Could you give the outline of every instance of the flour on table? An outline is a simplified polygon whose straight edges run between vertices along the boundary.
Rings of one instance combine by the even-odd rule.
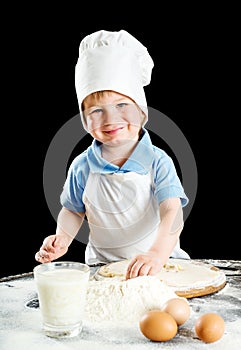
[[[92,321],[115,321],[127,323],[139,321],[144,312],[148,310],[158,308],[159,310],[167,300],[178,297],[176,294],[171,288],[154,276],[140,276],[135,278],[123,281],[118,279],[107,279],[98,281],[90,279],[87,293],[86,308],[86,318]]]

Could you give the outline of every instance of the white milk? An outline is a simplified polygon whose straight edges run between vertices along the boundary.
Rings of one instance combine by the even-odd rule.
[[[44,323],[54,326],[74,325],[82,321],[86,296],[87,286],[89,278],[89,274],[78,270],[69,268],[69,269],[60,268],[58,269],[41,272],[37,278],[37,284],[40,307]]]

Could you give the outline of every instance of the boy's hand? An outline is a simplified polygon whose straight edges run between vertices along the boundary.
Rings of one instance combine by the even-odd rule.
[[[132,278],[134,278],[140,276],[151,275],[155,275],[160,271],[164,264],[162,262],[160,258],[156,253],[152,252],[148,252],[148,253],[138,255],[132,259],[127,269],[126,278],[126,280]]]
[[[66,241],[63,236],[59,235],[50,235],[44,239],[42,246],[41,246],[39,251],[35,254],[35,258],[38,262],[43,263],[51,262],[52,261],[57,259],[66,253],[68,249],[68,245]]]

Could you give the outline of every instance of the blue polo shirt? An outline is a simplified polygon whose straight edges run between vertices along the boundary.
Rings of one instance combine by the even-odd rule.
[[[174,197],[180,197],[183,208],[188,204],[188,200],[176,171],[173,161],[169,155],[163,150],[153,145],[147,130],[143,127],[142,132],[142,136],[133,152],[127,161],[120,167],[106,161],[101,155],[101,144],[98,140],[93,140],[92,144],[82,153],[75,158],[70,166],[60,199],[62,206],[74,212],[85,212],[85,207],[82,198],[86,183],[90,172],[104,174],[119,173],[134,172],[140,174],[146,174],[151,172],[153,181],[152,192],[159,204],[166,199]]]

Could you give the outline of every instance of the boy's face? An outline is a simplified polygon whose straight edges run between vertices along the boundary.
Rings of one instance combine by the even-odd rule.
[[[87,128],[92,137],[103,143],[110,144],[120,144],[126,141],[131,141],[129,140],[138,141],[139,134],[144,118],[144,114],[137,104],[133,100],[126,96],[115,92],[110,91],[100,94],[102,95],[90,95],[86,97],[83,104],[84,108],[84,116],[86,120]]]

